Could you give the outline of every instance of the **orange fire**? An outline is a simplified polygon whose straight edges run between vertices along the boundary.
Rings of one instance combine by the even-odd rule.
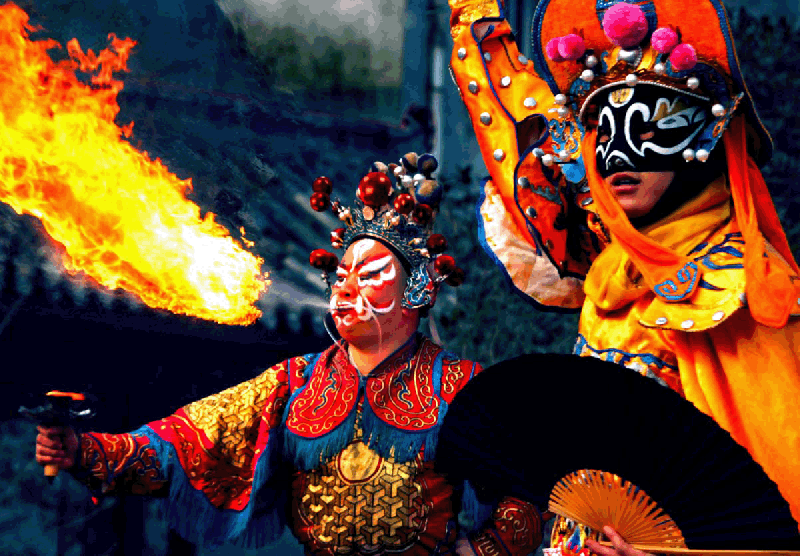
[[[119,111],[116,96],[124,84],[113,78],[113,72],[124,70],[133,41],[109,36],[112,46],[96,55],[90,50],[84,53],[75,38],[67,44],[68,59],[55,63],[46,51],[60,46],[54,41],[30,41],[28,15],[12,3],[0,7],[0,199],[21,214],[30,214],[41,220],[49,235],[65,249],[64,266],[71,273],[84,272],[106,288],[122,288],[137,295],[146,305],[228,324],[252,324],[261,314],[254,304],[269,282],[261,271],[263,260],[244,249],[210,213],[201,218],[199,207],[187,199],[184,193],[191,190],[191,179],[179,180],[158,159],[152,160],[122,138],[131,135],[133,124],[117,127],[114,120]],[[80,81],[75,73],[79,70],[91,76],[91,86]]]

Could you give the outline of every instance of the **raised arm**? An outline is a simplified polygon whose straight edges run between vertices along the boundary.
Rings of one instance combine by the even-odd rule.
[[[597,233],[602,227],[583,207],[591,202],[587,189],[573,186],[582,181],[583,167],[578,151],[580,135],[573,121],[564,117],[563,108],[545,80],[537,75],[534,62],[522,55],[515,44],[510,26],[503,18],[502,5],[495,0],[451,0],[451,30],[454,41],[451,69],[469,113],[484,161],[491,175],[479,207],[479,229],[482,244],[492,258],[504,269],[514,286],[539,304],[578,309],[583,301],[582,280],[592,260],[603,246]]]

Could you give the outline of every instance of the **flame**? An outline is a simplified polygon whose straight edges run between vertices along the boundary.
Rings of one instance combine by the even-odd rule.
[[[25,12],[11,3],[0,7],[0,199],[21,214],[30,214],[40,219],[49,235],[64,248],[64,267],[72,274],[82,271],[107,288],[122,288],[133,293],[149,306],[229,324],[250,324],[262,314],[253,304],[270,283],[261,272],[262,259],[245,250],[209,212],[202,218],[199,207],[184,197],[191,188],[191,179],[180,180],[157,159],[153,161],[122,138],[131,135],[133,123],[120,127],[113,122],[120,109],[115,97],[124,84],[113,78],[113,72],[123,70],[134,41],[109,35],[111,47],[96,55],[90,50],[84,53],[75,38],[67,43],[68,59],[54,63],[47,51],[61,46],[53,40],[31,41],[27,35],[33,29]],[[91,76],[91,86],[78,80],[77,69]]]

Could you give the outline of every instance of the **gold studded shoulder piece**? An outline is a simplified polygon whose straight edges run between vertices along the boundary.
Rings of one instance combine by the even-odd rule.
[[[516,47],[509,24],[495,15],[471,22],[469,32],[453,29],[455,45],[451,61],[452,72],[470,116],[484,161],[492,179],[493,197],[499,198],[513,234],[532,253],[541,253],[557,279],[582,279],[600,248],[585,224],[592,201],[587,187],[575,188],[566,175],[566,168],[579,169],[580,132],[571,111],[565,109],[560,95],[554,95],[545,81],[538,77],[531,62]],[[493,234],[496,227],[484,230],[488,246],[503,239]],[[459,10],[451,1],[454,25],[463,25]],[[568,232],[585,236],[567,239]]]
[[[455,39],[464,33],[469,31],[471,24],[480,19],[488,17],[499,17],[501,10],[501,0],[449,0],[448,4],[451,10],[451,35]]]

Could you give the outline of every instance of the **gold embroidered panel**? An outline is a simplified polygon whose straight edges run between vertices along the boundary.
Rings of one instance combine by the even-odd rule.
[[[286,361],[270,368],[251,380],[234,386],[221,392],[185,406],[184,411],[191,420],[222,453],[227,456],[232,464],[240,468],[252,461],[259,430],[260,418],[266,407],[270,415],[282,413],[286,399],[286,395],[277,395],[282,386],[286,386],[288,378],[288,366]],[[288,387],[282,389],[288,392]]]
[[[299,518],[312,525],[310,533],[317,544],[333,548],[337,554],[371,554],[382,550],[399,551],[411,546],[423,531],[430,508],[422,500],[422,486],[414,480],[419,469],[415,460],[401,464],[382,458],[359,440],[352,443],[336,457],[320,468],[309,473],[305,479],[305,490],[298,505]]]

